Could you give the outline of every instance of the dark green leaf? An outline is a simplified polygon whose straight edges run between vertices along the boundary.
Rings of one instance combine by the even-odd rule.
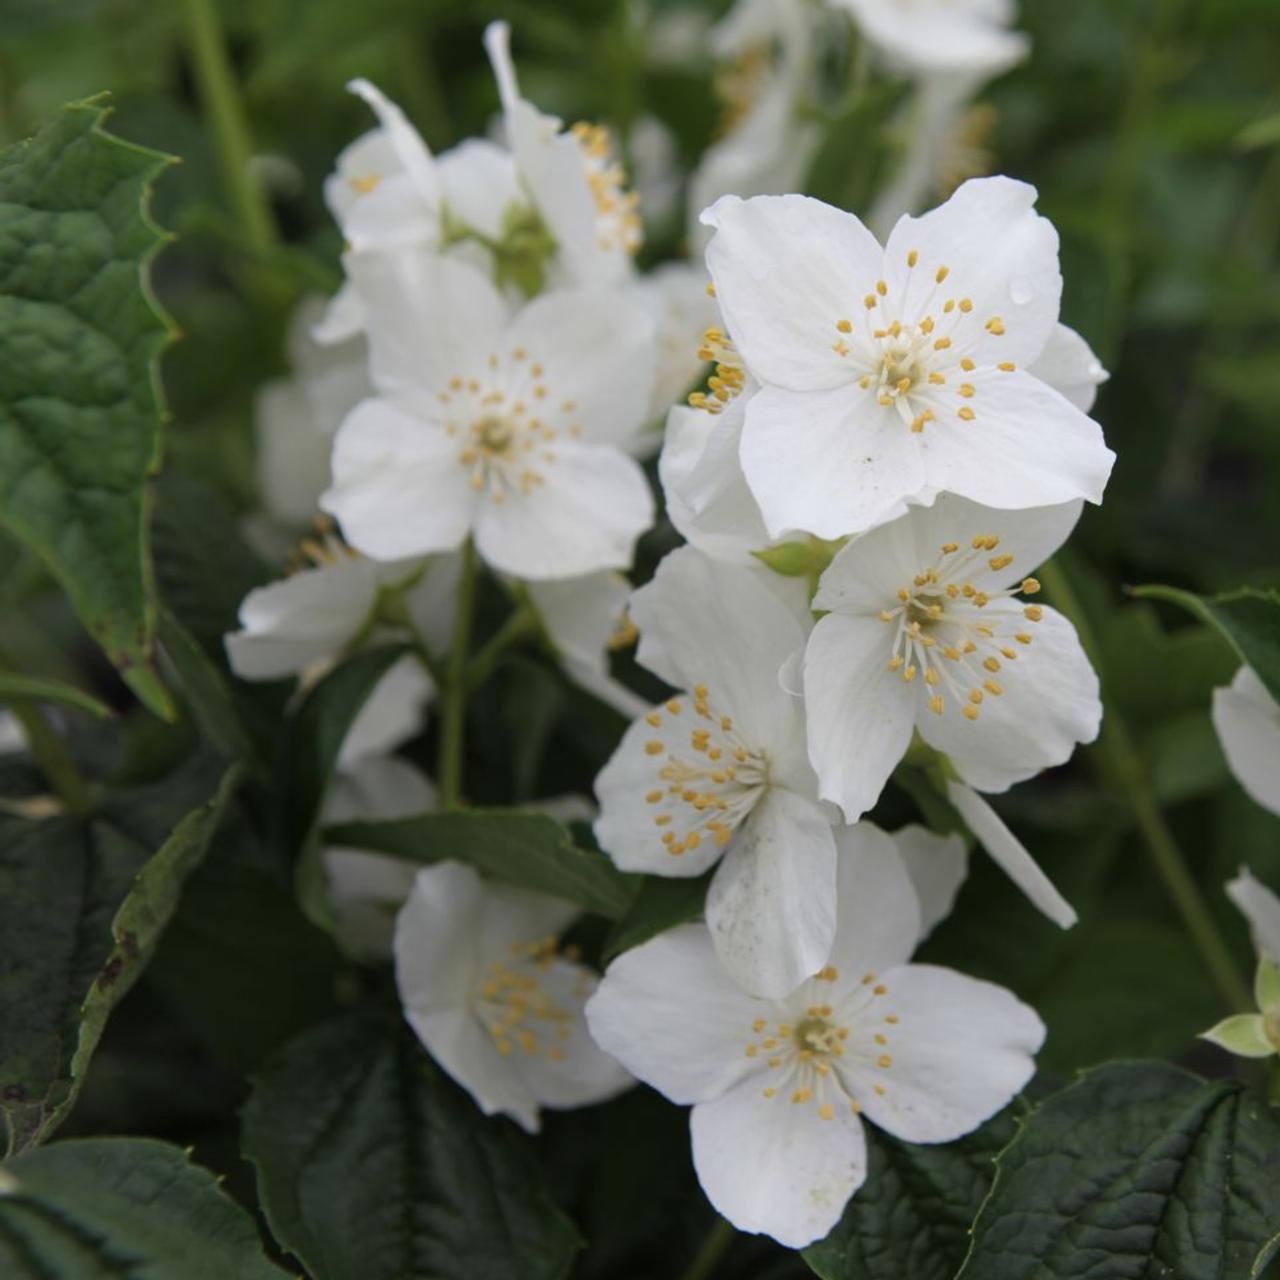
[[[151,666],[155,624],[154,587],[148,533],[151,479],[160,465],[162,409],[157,372],[157,358],[171,339],[170,325],[151,295],[148,264],[165,238],[146,212],[151,183],[170,162],[167,157],[112,137],[99,128],[106,111],[94,101],[69,105],[32,139],[0,152],[0,339],[7,354],[0,371],[0,521],[37,552],[65,587],[77,612],[140,698],[156,713],[171,715],[169,698]]]
[[[636,879],[619,872],[605,854],[574,845],[570,831],[547,815],[506,810],[472,810],[457,812],[427,813],[412,818],[389,821],[344,823],[325,830],[325,844],[369,849],[426,864],[451,859],[469,863],[486,876],[563,898],[614,920],[626,914],[636,892]]]
[[[1009,1109],[958,1141],[934,1147],[903,1143],[867,1125],[868,1165],[867,1180],[851,1199],[839,1223],[824,1240],[804,1250],[804,1258],[823,1280],[950,1280],[965,1258],[969,1225],[990,1188],[994,1174],[996,1157],[1015,1134],[1013,1115]]]
[[[1183,607],[1216,628],[1246,664],[1252,667],[1273,698],[1280,702],[1280,591],[1248,588],[1215,597],[1204,597],[1166,586],[1145,586],[1132,589],[1137,596],[1165,600]]]
[[[19,701],[55,702],[82,710],[100,718],[109,718],[113,714],[110,708],[90,694],[60,680],[27,676],[16,673],[0,671],[0,703]]]
[[[1073,1280],[1086,1275],[1124,1277],[1176,1276],[1180,1280],[1250,1280],[1258,1275],[1280,1236],[1280,1125],[1261,1100],[1230,1081],[1207,1082],[1166,1064],[1131,1062],[1100,1067],[1038,1107],[999,1158],[994,1188],[974,1223],[972,1250],[959,1276],[964,1280]]]
[[[605,965],[620,954],[678,925],[702,919],[705,899],[712,872],[697,878],[684,878],[649,876],[644,877],[630,907],[614,926],[605,941],[601,959]]]
[[[167,1280],[283,1280],[285,1274],[267,1260],[253,1220],[220,1189],[211,1173],[190,1163],[181,1149],[152,1139],[94,1138],[63,1141],[5,1163],[0,1169],[0,1274],[7,1280]]]
[[[566,1275],[579,1244],[577,1233],[547,1194],[526,1142],[507,1121],[484,1119],[471,1101],[436,1068],[401,1021],[362,1012],[310,1030],[274,1058],[258,1081],[244,1112],[244,1151],[257,1167],[259,1191],[272,1231],[318,1280],[555,1280]]]
[[[0,862],[0,941],[6,961],[0,971],[0,997],[6,1030],[0,1055],[0,1084],[9,1152],[22,1152],[42,1142],[70,1111],[111,1011],[143,972],[174,910],[185,879],[202,858],[240,777],[232,770],[212,800],[179,822],[157,853],[148,859],[148,847],[102,818],[83,824],[65,818],[36,823],[6,822]]]

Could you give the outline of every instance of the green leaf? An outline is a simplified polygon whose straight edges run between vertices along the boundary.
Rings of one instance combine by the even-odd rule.
[[[696,878],[645,876],[627,912],[616,923],[605,940],[602,952],[602,963],[607,964],[622,953],[680,924],[700,920],[703,915],[705,899],[712,872]]]
[[[998,1159],[995,1184],[973,1227],[973,1245],[957,1280],[1075,1280],[1086,1275],[1126,1276],[1175,1276],[1180,1280],[1247,1280],[1258,1275],[1280,1240],[1280,1128],[1262,1102],[1231,1081],[1206,1082],[1175,1067],[1153,1061],[1102,1066],[1038,1107]]]
[[[497,809],[431,813],[394,821],[341,823],[324,831],[325,844],[368,849],[425,864],[452,859],[469,863],[485,876],[566,899],[607,918],[618,919],[628,911],[636,892],[636,878],[619,872],[605,854],[576,846],[564,825],[545,815]]]
[[[42,822],[7,821],[0,828],[0,1000],[6,1032],[0,1052],[0,1095],[9,1152],[22,1152],[40,1144],[69,1113],[110,1014],[146,966],[177,904],[184,880],[203,857],[240,778],[235,770],[228,773],[213,800],[180,821],[154,857],[131,835],[101,817],[83,824],[63,818]]]
[[[317,1280],[551,1280],[566,1276],[579,1243],[577,1233],[547,1194],[526,1141],[508,1121],[484,1119],[469,1098],[430,1061],[402,1021],[367,1012],[354,1014],[306,1032],[274,1058],[257,1082],[243,1113],[243,1151],[257,1168],[259,1195],[273,1232]]]
[[[112,717],[114,713],[108,706],[87,692],[60,680],[28,676],[10,672],[0,672],[0,703],[19,701],[54,702],[73,707],[104,719]]]
[[[803,1251],[806,1263],[825,1280],[950,1280],[965,1258],[969,1225],[990,1188],[994,1176],[995,1158],[1014,1136],[1013,1110],[1007,1110],[957,1142],[936,1146],[913,1145],[899,1141],[867,1125],[868,1169],[866,1181],[850,1200],[839,1223],[825,1239]]]
[[[1132,593],[1140,597],[1159,599],[1181,606],[1216,628],[1246,664],[1252,668],[1275,700],[1280,701],[1280,591],[1249,588],[1214,597],[1203,597],[1171,587],[1150,585],[1134,588]]]
[[[209,1171],[189,1163],[184,1151],[153,1139],[93,1138],[62,1141],[0,1165],[0,1273],[8,1280],[123,1280],[172,1280],[283,1280],[285,1274],[266,1259],[254,1221],[222,1191]]]
[[[168,695],[151,666],[155,626],[155,597],[149,542],[150,482],[160,464],[163,410],[156,362],[173,335],[149,288],[149,264],[166,237],[147,214],[151,182],[172,161],[158,153],[115,139],[99,127],[107,111],[94,100],[68,106],[32,139],[0,151],[0,339],[7,353],[0,371],[0,521],[40,556],[66,589],[79,616],[142,701],[164,718],[173,715]]]

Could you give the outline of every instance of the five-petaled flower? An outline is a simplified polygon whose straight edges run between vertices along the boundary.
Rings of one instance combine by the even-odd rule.
[[[800,987],[782,999],[756,999],[739,989],[719,967],[708,930],[703,925],[680,925],[613,961],[586,1009],[592,1036],[634,1074],[680,1104],[690,1104],[694,1164],[704,1190],[719,1212],[741,1230],[765,1233],[797,1249],[828,1233],[867,1174],[863,1119],[910,1143],[942,1143],[971,1131],[1009,1102],[1031,1076],[1045,1030],[1035,1013],[1002,988],[938,967],[907,963],[922,932],[920,903],[892,839],[865,822],[839,836],[838,929],[827,961]]]

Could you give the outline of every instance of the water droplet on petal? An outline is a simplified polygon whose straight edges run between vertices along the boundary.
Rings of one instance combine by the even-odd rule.
[[[1034,291],[1028,281],[1021,277],[1015,277],[1010,284],[1009,291],[1011,300],[1015,305],[1024,306],[1031,302],[1034,296]]]

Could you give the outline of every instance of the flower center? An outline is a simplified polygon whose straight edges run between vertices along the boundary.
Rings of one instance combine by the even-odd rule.
[[[645,742],[645,753],[655,758],[655,785],[644,797],[654,810],[653,823],[662,833],[661,840],[669,854],[676,856],[698,849],[706,838],[722,848],[728,844],[736,828],[746,818],[769,783],[769,766],[766,754],[748,744],[736,730],[731,717],[712,711],[706,685],[696,685],[693,694],[693,716],[688,715],[684,701],[674,698],[645,716],[648,725],[663,735]]]
[[[890,989],[871,972],[855,982],[842,982],[837,968],[828,965],[785,1002],[792,1012],[775,1021],[763,1016],[753,1020],[745,1047],[746,1058],[763,1060],[771,1076],[762,1092],[765,1099],[781,1098],[795,1105],[815,1104],[821,1119],[834,1119],[836,1106],[847,1105],[855,1115],[863,1110],[849,1069],[856,1067],[888,1072],[894,1066],[888,1040],[901,1021],[884,1001]],[[875,1082],[871,1087],[877,1096],[885,1096],[887,1086]]]
[[[857,309],[858,321],[843,317],[835,321],[837,336],[830,349],[842,360],[851,364],[857,387],[873,396],[880,406],[894,410],[914,433],[923,433],[927,424],[955,418],[968,423],[978,417],[972,402],[979,395],[980,383],[967,377],[979,368],[970,354],[984,334],[1000,338],[1006,331],[1003,319],[997,315],[979,321],[971,298],[951,295],[942,287],[950,275],[950,267],[940,264],[922,287],[915,273],[921,265],[919,251],[911,250],[907,256],[908,273],[898,298],[884,279],[878,280]],[[1012,361],[995,366],[1002,372],[1015,371]]]
[[[1013,563],[1011,554],[990,555],[1001,543],[997,535],[977,535],[963,551],[957,542],[944,543],[938,560],[897,591],[897,606],[879,611],[879,619],[894,627],[892,655],[888,667],[909,684],[922,675],[922,692],[931,711],[941,716],[946,708],[948,696],[960,706],[963,717],[975,721],[987,696],[1000,697],[1005,690],[995,677],[1007,665],[1017,661],[1019,650],[1033,644],[1030,630],[1014,628],[1008,611],[986,612],[992,601],[1013,600],[1018,592],[1031,596],[1041,589],[1036,579],[1027,576],[1015,588],[986,590],[976,587],[969,578],[976,568],[1000,573]],[[1032,624],[1040,622],[1044,612],[1039,604],[1025,604],[1020,618]]]
[[[557,402],[546,380],[544,367],[519,346],[503,357],[491,354],[484,378],[454,376],[436,398],[441,407],[447,434],[461,439],[458,463],[469,472],[469,484],[478,492],[484,491],[499,505],[510,496],[527,496],[545,483],[547,468],[557,460],[552,445],[564,435],[577,440],[584,430],[576,418],[577,403],[570,398]]]
[[[626,189],[626,172],[613,157],[607,130],[598,124],[580,122],[572,126],[571,133],[581,148],[586,179],[596,208],[597,220],[597,245],[607,251],[619,248],[630,254],[637,253],[643,242],[643,223],[638,211],[639,195]]]
[[[557,958],[556,938],[546,937],[532,942],[511,944],[511,960],[491,963],[485,970],[477,1001],[477,1013],[488,1030],[499,1053],[507,1057],[518,1048],[525,1054],[533,1056],[544,1052],[549,1059],[557,1061],[564,1059],[563,1043],[571,1034],[572,1012],[559,1004],[544,988],[541,977]]]
[[[714,369],[708,380],[708,390],[693,392],[688,397],[688,402],[692,407],[704,409],[713,415],[721,413],[727,404],[744,389],[746,375],[741,357],[735,345],[721,329],[712,327],[705,330],[702,344],[697,353],[699,359],[714,364]]]

